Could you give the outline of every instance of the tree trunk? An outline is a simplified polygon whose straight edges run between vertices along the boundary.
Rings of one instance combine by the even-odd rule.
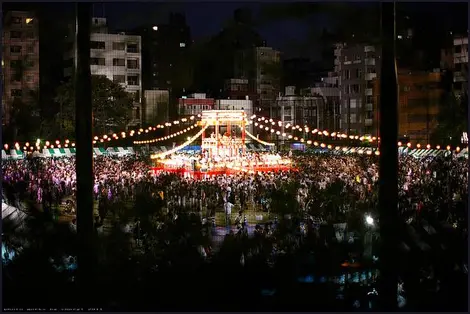
[[[398,151],[397,143],[398,125],[398,89],[396,63],[395,48],[395,3],[382,3],[382,37],[383,41],[380,86],[381,90],[380,105],[380,154],[380,173],[379,197],[380,231],[382,240],[380,261],[381,269],[381,287],[380,291],[381,305],[383,311],[395,311],[397,307],[397,290],[398,274],[397,270],[398,248],[398,226]]]
[[[93,277],[92,270],[96,267],[93,256],[95,252],[93,248],[93,199],[92,195],[93,187],[93,166],[92,143],[92,110],[90,60],[90,34],[91,12],[91,3],[78,3],[76,6],[76,16],[77,28],[76,32],[77,52],[77,59],[75,75],[76,144],[77,148],[76,153],[77,197],[77,231],[79,239],[78,272],[78,276],[79,288],[83,289],[82,293],[82,297],[93,294],[89,289],[93,286]]]

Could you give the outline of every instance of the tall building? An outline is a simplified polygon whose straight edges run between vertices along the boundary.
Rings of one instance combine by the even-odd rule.
[[[290,59],[283,60],[282,73],[283,71],[282,84],[284,86],[295,86],[298,88],[306,88],[312,85],[312,83],[318,80],[322,75],[328,72],[322,73],[321,65],[306,58],[292,58]]]
[[[372,135],[376,131],[377,127],[374,123],[375,110],[373,104],[373,89],[372,80],[377,77],[380,69],[380,54],[379,49],[373,46],[364,44],[349,46],[342,44],[336,46],[335,53],[336,57],[335,64],[335,71],[339,77],[339,86],[341,86],[341,100],[340,113],[341,117],[340,121],[339,130],[347,133],[358,134],[368,134]]]
[[[466,92],[468,88],[468,36],[459,36],[454,38],[453,43],[453,54],[454,76],[454,90],[458,96]]]
[[[250,88],[248,79],[239,79],[233,78],[225,80],[224,89],[224,97],[228,99],[243,100],[247,98],[255,101],[257,98],[257,94]]]
[[[39,71],[39,41],[38,20],[33,12],[19,11],[10,11],[5,13],[3,24],[3,45],[2,68],[3,77],[2,80],[3,87],[2,108],[3,112],[2,125],[10,124],[12,116],[12,105],[15,100],[25,103],[33,101],[33,92],[38,92],[40,80]]]
[[[324,78],[322,83],[316,83],[314,87],[308,88],[308,94],[315,96],[323,97],[325,106],[323,111],[322,120],[322,124],[325,129],[331,132],[335,131],[339,129],[340,119],[341,118],[340,111],[341,100],[340,93],[340,89],[336,83],[328,83],[327,78]]]
[[[134,111],[131,125],[137,125],[141,124],[142,118],[141,102],[142,92],[142,73],[141,40],[140,36],[128,35],[124,33],[112,34],[108,33],[106,18],[92,18],[92,32],[90,38],[90,69],[92,75],[105,76],[109,79],[122,85],[126,91],[134,96]],[[70,35],[69,48],[65,53],[64,60],[64,77],[72,77],[76,60],[76,44],[74,35]],[[70,34],[74,34],[75,27],[71,27]]]
[[[178,82],[182,79],[178,76],[184,75],[184,71],[188,72],[188,69],[183,69],[182,64],[188,57],[188,52],[192,42],[191,39],[190,29],[183,15],[171,13],[168,24],[157,24],[140,27],[132,31],[133,34],[141,36],[142,44],[142,84],[144,90],[165,89],[170,89],[174,88],[185,89],[189,88],[190,83],[186,78],[186,82]]]
[[[322,118],[324,105],[324,99],[320,96],[303,96],[296,94],[295,87],[289,86],[285,88],[285,94],[277,97],[276,104],[273,109],[273,118],[282,122],[282,132],[284,132],[284,126],[287,124],[303,126],[306,125],[312,129],[324,129],[323,123],[324,119]]]
[[[441,73],[437,72],[412,71],[401,69],[398,72],[399,97],[398,120],[399,120],[398,133],[399,138],[405,139],[412,142],[424,144],[430,143],[431,137],[437,125],[437,119],[439,111],[439,104],[444,90],[440,89]],[[374,79],[374,106],[377,110],[373,122],[379,125],[379,121],[380,83],[379,79]]]
[[[145,126],[152,126],[169,121],[169,102],[170,102],[168,90],[144,90],[144,100],[145,102],[143,108],[143,117],[142,119]]]
[[[276,99],[280,91],[281,75],[281,53],[270,47],[255,47],[255,48],[243,50],[237,53],[235,64],[235,74],[237,78],[248,79],[250,85],[250,89],[254,91],[258,96],[257,102],[255,110],[258,114],[272,115],[272,107],[276,104]]]

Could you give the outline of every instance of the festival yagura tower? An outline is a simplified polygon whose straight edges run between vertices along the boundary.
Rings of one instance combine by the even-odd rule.
[[[202,138],[202,152],[210,157],[214,157],[218,156],[223,157],[234,157],[239,156],[245,153],[245,146],[246,126],[248,122],[246,114],[243,110],[213,110],[209,111],[203,111],[201,117],[201,126],[208,126],[208,129],[204,130],[201,136]],[[206,131],[210,128],[212,132],[209,137],[206,137]],[[241,135],[240,137],[236,136],[239,130]]]

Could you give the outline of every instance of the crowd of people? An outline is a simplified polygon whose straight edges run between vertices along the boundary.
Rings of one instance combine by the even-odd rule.
[[[232,209],[235,204],[240,211],[255,207],[263,211],[281,211],[282,203],[274,200],[288,190],[295,206],[291,210],[297,209],[334,223],[345,222],[348,214],[359,209],[373,213],[377,207],[378,181],[378,158],[373,156],[337,155],[304,155],[293,156],[295,170],[253,174],[242,172],[238,174],[209,176],[202,178],[183,177],[168,173],[153,174],[148,161],[138,157],[96,157],[94,162],[95,182],[93,190],[95,198],[99,202],[133,199],[137,192],[144,190],[163,199],[167,208],[198,212],[205,218],[213,217],[217,211],[224,211],[229,219],[232,215]],[[407,220],[422,214],[435,216],[453,223],[463,222],[467,197],[468,164],[466,159],[447,157],[418,159],[402,155],[399,160],[399,208]],[[57,206],[66,198],[74,199],[76,190],[75,157],[63,158],[44,158],[3,161],[3,185],[5,200],[13,205],[21,205],[15,200],[28,198],[46,208]]]
[[[175,226],[175,221],[189,213],[197,219],[186,225],[190,228],[198,228],[210,237],[210,227],[214,230],[213,218],[217,212],[224,212],[226,220],[223,225],[231,230],[227,235],[227,241],[235,241],[232,226],[238,228],[241,239],[237,250],[224,250],[224,245],[220,249],[220,255],[237,256],[232,259],[242,264],[249,263],[275,264],[280,254],[290,254],[302,249],[304,243],[312,241],[316,244],[308,250],[326,252],[330,238],[319,230],[314,222],[320,221],[327,225],[347,223],[349,229],[357,231],[363,228],[365,212],[377,219],[379,169],[377,156],[313,154],[300,154],[293,156],[293,170],[253,174],[249,173],[209,176],[202,178],[183,177],[176,174],[151,172],[150,160],[134,156],[120,157],[98,156],[94,160],[95,182],[93,193],[99,205],[97,223],[102,224],[113,204],[135,203],[136,211],[150,203],[162,207],[164,229],[169,230]],[[467,198],[468,160],[451,157],[431,157],[420,159],[407,156],[399,156],[399,210],[405,222],[425,220],[448,222],[466,238],[467,218]],[[45,210],[55,208],[66,198],[74,199],[76,190],[75,157],[64,158],[28,159],[2,162],[5,201],[18,206],[27,198]],[[255,225],[253,240],[245,240],[248,228],[245,213],[254,208],[268,215],[273,220]],[[142,213],[130,213],[135,217],[134,236],[145,243],[145,232],[140,229]],[[211,254],[211,243],[197,243],[197,251],[206,260]],[[294,232],[280,235],[278,220],[287,221]],[[352,254],[343,258],[353,263],[362,253]],[[186,242],[195,240],[186,235]],[[325,259],[325,264],[332,263]]]

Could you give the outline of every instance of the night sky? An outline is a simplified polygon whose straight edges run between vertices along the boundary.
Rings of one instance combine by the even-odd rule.
[[[261,11],[261,6],[277,5],[273,3],[228,2],[226,3],[189,1],[185,3],[181,2],[177,3],[116,3],[94,4],[95,15],[105,15],[108,19],[110,26],[119,29],[128,29],[148,23],[167,23],[170,12],[183,13],[186,17],[187,23],[190,27],[192,36],[195,41],[217,34],[223,27],[226,22],[232,19],[234,10],[241,7],[251,9],[253,20],[257,21]],[[286,57],[300,56],[299,46],[302,46],[313,26],[319,34],[323,28],[332,29],[337,21],[333,21],[325,14],[314,14],[302,20],[281,19],[274,22],[266,23],[256,28],[260,35],[267,41],[267,45],[282,51]],[[410,12],[417,11],[444,26],[461,29],[467,29],[468,3],[428,3],[424,5],[420,3],[399,3],[400,7],[406,6]],[[320,52],[313,50],[308,50],[309,57],[313,59],[319,59],[319,54],[311,55]],[[371,4],[363,3],[354,3],[355,6],[366,6]]]
[[[192,36],[195,41],[217,34],[223,27],[226,22],[232,19],[234,11],[242,6],[252,11],[253,21],[260,13],[260,3],[242,3],[238,2],[218,3],[190,3],[118,3],[94,4],[94,14],[99,16],[104,14],[108,19],[110,26],[119,29],[130,29],[144,23],[167,23],[170,12],[184,13],[187,23],[190,27]],[[283,20],[276,22],[268,23],[256,29],[267,42],[268,45],[281,50],[287,55],[296,54],[295,47],[297,42],[303,41],[309,30],[305,21]],[[320,30],[324,27],[328,28],[334,25],[324,16],[319,14],[311,17]]]
[[[260,20],[262,7],[275,6],[283,3],[278,2],[271,3],[229,2],[225,3],[215,2],[199,2],[193,1],[172,3],[154,2],[116,3],[93,4],[95,16],[105,16],[111,29],[125,30],[148,24],[157,24],[166,23],[171,12],[184,14],[191,30],[192,38],[196,41],[205,39],[218,33],[227,21],[231,20],[236,9],[242,7],[250,9],[252,13],[252,19],[256,22]],[[268,45],[282,51],[286,57],[303,56],[318,60],[320,55],[317,51],[310,49],[302,55],[302,51],[299,47],[304,46],[306,41],[311,40],[312,28],[318,35],[323,28],[333,29],[338,21],[333,20],[325,14],[316,13],[297,20],[285,18],[279,19],[272,22],[264,23],[256,29]],[[418,16],[422,16],[431,21],[436,21],[440,27],[462,30],[467,29],[468,21],[468,3],[462,3],[407,3],[403,2],[396,6],[405,7],[411,12],[418,12]],[[73,3],[42,3],[37,5],[50,5],[50,11],[55,17],[63,12],[73,12]],[[376,5],[376,3],[349,3],[357,7]],[[310,43],[310,46],[315,46],[315,43]],[[3,4],[6,8],[9,4]]]

